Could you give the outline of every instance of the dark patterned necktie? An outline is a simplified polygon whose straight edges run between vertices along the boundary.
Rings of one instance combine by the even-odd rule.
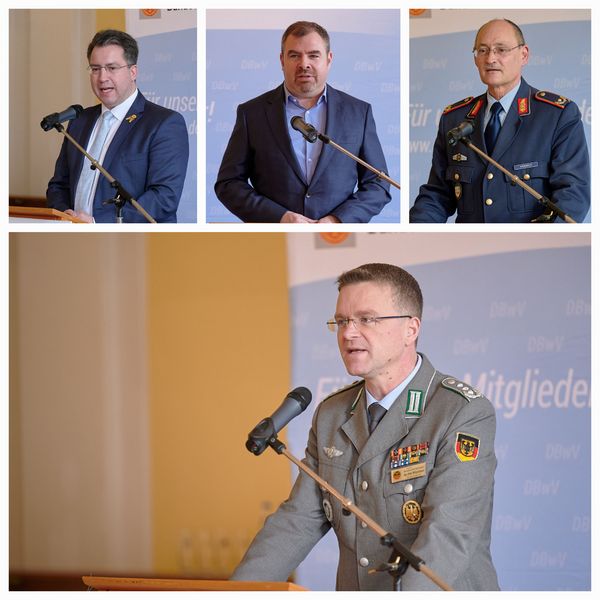
[[[375,402],[368,407],[369,417],[369,433],[372,433],[386,413],[388,411],[377,402]]]
[[[494,102],[491,107],[491,116],[489,120],[484,133],[486,146],[488,153],[492,154],[501,128],[500,117],[500,111],[502,110],[502,106],[500,102]]]

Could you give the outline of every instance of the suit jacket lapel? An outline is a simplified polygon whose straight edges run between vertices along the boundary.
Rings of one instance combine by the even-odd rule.
[[[111,142],[104,159],[103,166],[110,172],[111,162],[119,150],[123,143],[134,129],[141,118],[142,118],[146,101],[144,96],[138,91],[138,95],[127,113],[126,117],[121,123]]]
[[[360,389],[360,399],[354,408],[351,416],[341,427],[348,437],[359,454],[369,437],[366,407],[366,399],[364,385],[363,381],[363,385]]]
[[[340,103],[337,91],[328,85],[327,87],[326,112],[327,116],[326,129],[325,133],[334,141],[338,126],[340,112],[343,108],[343,104]],[[311,183],[316,182],[323,172],[324,173],[330,160],[334,153],[339,151],[324,143],[311,181]]]
[[[301,181],[306,182],[301,169],[291,145],[286,120],[287,116],[285,110],[284,88],[282,84],[268,97],[265,107],[266,118],[276,143],[297,176]]]

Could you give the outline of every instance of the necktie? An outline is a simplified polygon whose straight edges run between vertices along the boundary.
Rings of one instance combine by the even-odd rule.
[[[93,199],[91,196],[91,192],[96,174],[96,170],[92,170],[90,161],[85,157],[83,166],[76,192],[75,201],[75,210],[84,212],[91,215],[93,211]],[[110,111],[105,111],[101,118],[101,122],[94,140],[88,152],[94,159],[98,160],[101,155],[102,150],[108,134],[113,123],[116,118]]]
[[[388,411],[377,402],[375,402],[368,407],[369,415],[369,433],[372,433],[386,413]]]
[[[492,154],[494,148],[501,128],[500,117],[500,111],[502,110],[502,106],[500,102],[494,102],[491,107],[491,116],[489,120],[484,133],[486,146],[488,153]]]

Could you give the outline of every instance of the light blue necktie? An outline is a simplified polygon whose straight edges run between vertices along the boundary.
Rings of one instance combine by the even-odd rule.
[[[500,102],[494,102],[490,108],[491,116],[484,133],[486,147],[488,154],[492,154],[501,128],[500,115],[500,111],[502,110],[502,106]]]
[[[91,191],[96,174],[96,170],[91,169],[91,162],[85,157],[83,166],[76,192],[75,201],[75,210],[84,212],[90,215],[93,213],[93,199],[91,196]],[[110,111],[105,111],[101,118],[101,123],[94,140],[88,152],[94,159],[99,160],[105,142],[108,134],[116,118]]]

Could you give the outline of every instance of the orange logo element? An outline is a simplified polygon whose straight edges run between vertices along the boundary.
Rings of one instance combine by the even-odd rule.
[[[420,16],[424,13],[425,13],[427,9],[409,9],[409,15],[412,16]]]
[[[339,244],[345,241],[349,237],[350,233],[346,232],[324,232],[319,234],[323,240],[327,243],[332,244]]]
[[[142,9],[141,11],[144,15],[145,16],[150,17],[155,16],[158,11],[158,9]]]

